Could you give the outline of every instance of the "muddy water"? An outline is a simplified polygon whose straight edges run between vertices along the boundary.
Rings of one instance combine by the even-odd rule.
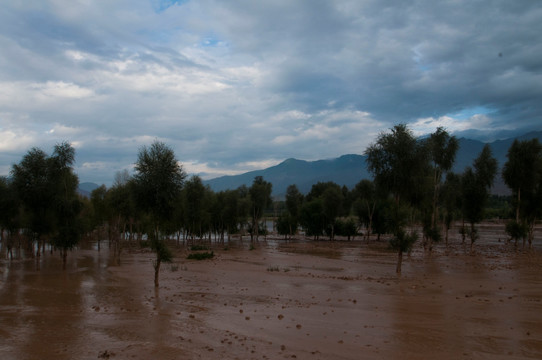
[[[430,257],[419,246],[404,260],[403,275],[399,278],[394,274],[396,255],[387,251],[382,244],[354,242],[316,243],[271,241],[258,243],[255,250],[249,250],[247,245],[214,250],[217,255],[212,261],[186,261],[184,252],[178,253],[174,267],[165,266],[161,274],[161,286],[157,292],[153,286],[152,254],[140,251],[123,253],[121,266],[113,266],[106,246],[100,252],[89,246],[70,253],[68,269],[63,272],[60,256],[47,254],[41,257],[41,270],[37,271],[33,260],[1,261],[0,269],[0,359],[273,359],[286,358],[309,359],[409,359],[430,358],[453,359],[537,359],[542,358],[542,256],[540,248],[527,252],[504,243],[501,229],[486,227],[473,253],[454,236],[448,249],[440,245]]]

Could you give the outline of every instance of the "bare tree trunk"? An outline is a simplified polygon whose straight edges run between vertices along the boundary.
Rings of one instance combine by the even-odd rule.
[[[159,287],[159,275],[161,263],[161,260],[158,254],[157,256],[156,263],[154,267],[155,271],[154,285],[156,289],[157,288]]]
[[[398,259],[396,268],[396,272],[397,274],[401,274],[402,260],[403,255],[403,251],[401,250],[399,250],[398,253]]]
[[[67,249],[65,248],[63,248],[62,251],[63,268],[63,270],[66,270],[67,256]]]

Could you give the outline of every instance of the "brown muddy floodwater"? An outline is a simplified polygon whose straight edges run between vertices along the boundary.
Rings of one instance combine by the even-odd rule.
[[[388,252],[384,242],[285,242],[281,240],[260,241],[251,251],[248,242],[231,244],[228,250],[215,246],[215,259],[204,261],[186,260],[186,250],[179,250],[175,262],[162,268],[160,288],[156,292],[153,285],[152,253],[140,250],[124,250],[121,266],[113,266],[107,245],[99,252],[89,243],[70,253],[67,270],[63,271],[60,255],[43,254],[39,272],[33,260],[0,260],[0,359],[360,359],[542,359],[542,248],[524,251],[504,242],[503,226],[481,226],[481,237],[473,254],[460,244],[459,236],[452,237],[448,249],[441,243],[431,256],[424,254],[420,244],[404,260],[402,277],[394,275],[396,254]]]

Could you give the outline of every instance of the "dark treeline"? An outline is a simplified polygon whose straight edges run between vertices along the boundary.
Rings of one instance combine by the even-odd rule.
[[[103,185],[92,192],[89,199],[77,194],[78,179],[73,169],[75,150],[67,143],[58,144],[51,155],[33,147],[13,168],[9,177],[0,178],[0,240],[10,259],[15,248],[38,258],[47,246],[60,251],[65,261],[67,252],[84,236],[95,238],[99,250],[101,240],[108,239],[118,262],[123,245],[135,243],[149,245],[157,255],[154,263],[156,287],[161,263],[173,257],[166,243],[185,245],[203,241],[223,243],[227,237],[246,236],[255,241],[267,234],[266,220],[273,219],[276,232],[287,239],[301,234],[313,239],[351,239],[357,236],[380,238],[384,234],[398,253],[397,273],[401,270],[402,255],[420,238],[426,251],[431,252],[436,242],[448,243],[449,230],[454,222],[459,222],[463,242],[469,239],[471,250],[478,237],[477,224],[489,216],[507,218],[506,231],[512,241],[532,245],[534,224],[542,216],[542,148],[538,140],[515,141],[508,151],[508,158],[500,175],[489,146],[485,147],[472,164],[459,174],[451,172],[458,148],[458,140],[440,128],[423,140],[416,139],[406,125],[400,123],[381,135],[365,150],[368,168],[374,180],[362,179],[352,190],[332,182],[318,182],[307,195],[300,193],[295,183],[289,186],[284,200],[271,200],[272,184],[257,176],[250,187],[242,186],[234,190],[214,192],[197,176],[188,177],[171,149],[160,141],[142,148],[138,155],[133,176],[126,171],[117,173],[110,189]],[[496,176],[501,176],[513,193],[510,197],[491,197],[490,190]]]

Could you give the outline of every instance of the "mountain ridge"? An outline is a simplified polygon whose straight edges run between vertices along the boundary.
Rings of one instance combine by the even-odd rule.
[[[309,161],[292,158],[288,158],[281,163],[265,169],[251,171],[243,174],[224,176],[202,181],[214,191],[218,191],[235,189],[242,185],[250,186],[255,176],[260,176],[273,184],[273,197],[283,197],[288,186],[294,184],[298,187],[299,191],[305,194],[309,192],[312,185],[320,181],[333,181],[341,186],[345,186],[351,189],[362,179],[373,179],[366,167],[366,156],[355,154],[347,154],[333,159]],[[500,177],[502,167],[506,160],[506,155],[515,138],[521,141],[536,138],[542,143],[542,131],[533,131],[520,136],[488,142],[494,155],[498,162],[499,168],[492,190],[493,194],[506,195],[511,193]],[[459,142],[459,148],[452,171],[459,173],[463,172],[467,166],[472,166],[473,161],[485,146],[486,142],[460,137]]]
[[[295,184],[301,192],[305,194],[309,192],[314,183],[331,181],[350,189],[363,179],[373,179],[366,167],[366,156],[357,154],[346,154],[336,158],[310,161],[293,158],[289,158],[278,164],[264,169],[256,170],[237,175],[229,175],[202,181],[216,192],[236,189],[242,185],[250,186],[256,176],[260,176],[273,184],[273,196],[283,198],[289,185]],[[542,143],[542,131],[531,131],[531,132],[515,137],[487,142],[490,146],[494,157],[498,160],[499,169],[492,190],[494,194],[507,195],[511,192],[504,183],[500,175],[502,167],[506,161],[506,155],[515,138],[521,141],[536,138]],[[459,173],[463,172],[467,166],[472,166],[473,160],[479,155],[486,142],[462,137],[459,140],[459,147],[452,171]],[[80,193],[88,197],[92,191],[100,185],[89,182],[80,183],[79,189]]]

